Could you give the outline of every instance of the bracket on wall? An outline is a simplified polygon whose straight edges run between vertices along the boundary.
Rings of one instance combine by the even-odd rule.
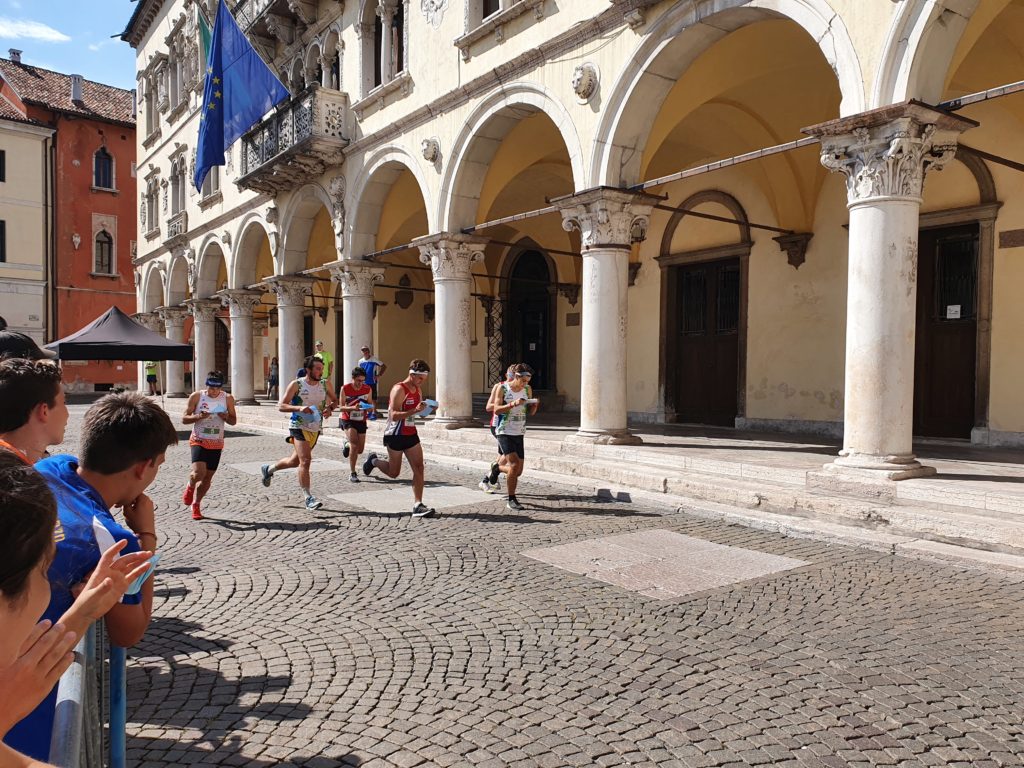
[[[807,248],[810,240],[814,235],[811,233],[791,233],[793,234],[780,235],[772,239],[779,244],[780,250],[787,254],[788,263],[797,270],[805,261]]]
[[[559,294],[566,298],[570,305],[570,306],[575,307],[578,302],[580,287],[579,285],[564,283],[559,283],[557,287]]]
[[[628,263],[628,286],[634,286],[636,281],[637,276],[642,266],[642,262]]]
[[[377,311],[379,307],[387,306],[390,302],[374,300],[373,303],[373,316],[375,319],[377,315]]]
[[[429,303],[424,305],[423,309],[424,313],[424,323],[433,323],[435,316],[435,304]]]

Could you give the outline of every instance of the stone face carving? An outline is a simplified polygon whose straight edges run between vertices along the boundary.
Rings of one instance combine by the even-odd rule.
[[[826,138],[822,143],[821,164],[832,171],[842,172],[846,177],[849,203],[878,198],[903,198],[921,201],[925,174],[931,169],[940,169],[954,157],[956,149],[955,139],[949,136],[939,140],[936,125],[922,124],[909,117],[903,117],[880,126],[857,128],[847,135]]]
[[[444,13],[447,8],[447,0],[421,0],[421,10],[424,17],[433,28],[437,29],[440,25],[442,21]]]
[[[422,155],[427,162],[434,163],[439,159],[440,155],[439,141],[436,137],[432,137],[421,141],[421,149]]]
[[[294,13],[301,23],[307,26],[311,25],[316,21],[317,13],[317,4],[308,0],[287,0],[287,4],[290,10]]]
[[[599,74],[596,65],[588,62],[575,66],[571,83],[574,92],[581,102],[585,103],[589,101],[597,91],[599,82]]]
[[[602,188],[552,201],[560,208],[563,219],[563,228],[567,231],[579,230],[581,234],[581,243],[583,251],[598,247],[628,248],[632,242],[640,241],[646,237],[650,213],[659,198],[642,193],[633,193],[614,189]]]
[[[269,33],[286,45],[290,45],[294,40],[295,26],[292,20],[284,16],[273,13],[267,13],[264,17],[264,23]]]
[[[420,262],[431,267],[434,281],[471,281],[471,264],[484,258],[485,241],[443,238],[418,246],[420,251]]]

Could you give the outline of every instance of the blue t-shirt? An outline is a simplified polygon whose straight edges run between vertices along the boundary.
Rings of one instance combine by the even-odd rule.
[[[372,387],[376,385],[377,381],[377,372],[381,364],[375,357],[368,360],[361,360],[358,364],[360,368],[362,368],[365,373],[366,379],[366,384]]]
[[[116,521],[99,493],[77,474],[78,460],[69,454],[42,459],[34,466],[46,479],[57,501],[58,520],[54,535],[56,546],[55,556],[48,572],[51,589],[51,600],[42,618],[56,622],[75,601],[70,588],[83,581],[97,565],[101,555],[93,530],[93,517],[97,518],[116,540],[128,539],[122,555],[140,551],[136,535]],[[3,740],[7,745],[37,760],[48,761],[56,698],[56,686],[43,702],[28,716],[12,728]],[[137,604],[142,601],[141,593],[122,597],[123,604]]]

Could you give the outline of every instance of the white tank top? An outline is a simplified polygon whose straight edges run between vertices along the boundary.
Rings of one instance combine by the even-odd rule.
[[[289,429],[300,429],[310,432],[322,432],[322,413],[327,399],[325,386],[322,380],[314,384],[310,384],[307,378],[298,379],[298,391],[291,401],[291,405],[304,406],[315,406],[318,418],[309,419],[305,418],[309,414],[292,413],[289,422]]]
[[[224,445],[225,422],[220,416],[211,415],[194,423],[190,440],[190,445],[197,445],[209,449],[222,449]],[[218,410],[227,411],[227,395],[223,390],[218,397],[212,397],[207,394],[207,390],[202,390],[196,408],[196,414],[205,409],[211,412]]]
[[[501,435],[517,436],[525,434],[527,410],[526,404],[512,408],[507,412],[498,414],[498,419],[495,425],[495,435]],[[528,398],[529,394],[525,386],[520,392],[514,392],[506,381],[502,384],[504,404],[508,405],[522,398]]]

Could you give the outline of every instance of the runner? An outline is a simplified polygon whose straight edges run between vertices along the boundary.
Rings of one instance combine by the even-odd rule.
[[[494,386],[486,408],[493,414],[492,423],[494,433],[498,442],[499,451],[502,455],[499,461],[492,463],[490,474],[481,480],[478,487],[489,493],[498,489],[498,478],[501,473],[507,474],[507,509],[517,511],[525,509],[516,496],[518,479],[524,470],[525,452],[524,441],[527,412],[531,415],[536,413],[539,404],[533,396],[529,383],[532,373],[527,365],[521,363],[510,367],[514,378]]]
[[[409,418],[425,409],[421,388],[429,373],[429,367],[423,360],[415,359],[410,362],[409,375],[393,387],[390,394],[388,418],[385,428],[384,443],[388,450],[388,457],[386,461],[377,457],[376,453],[370,453],[363,466],[364,473],[369,476],[375,467],[393,480],[400,474],[403,453],[413,473],[413,486],[415,501],[412,511],[413,517],[426,517],[434,514],[436,510],[425,505],[422,500],[424,485],[424,469],[423,452],[415,426],[408,423]]]
[[[223,390],[224,377],[221,371],[210,371],[206,380],[207,389],[195,392],[190,396],[182,422],[186,425],[192,424],[192,431],[189,442],[191,449],[191,470],[187,486],[182,496],[183,503],[191,507],[193,520],[203,520],[200,504],[209,490],[214,475],[219,465],[224,444],[225,424],[235,425],[237,421],[234,397]]]
[[[500,446],[498,446],[498,457],[497,461],[491,463],[491,472],[487,477],[487,487],[482,483],[478,486],[487,493],[499,492],[500,486],[498,479],[500,472],[498,468],[502,463],[504,458]],[[511,382],[514,378],[514,369],[516,364],[510,364],[506,370],[504,382],[493,385],[491,396],[495,397],[495,391],[504,383]],[[498,420],[498,415],[493,413],[489,422],[489,429],[492,435],[496,438],[495,426]],[[489,480],[491,474],[495,477],[494,483]],[[491,403],[490,397],[488,403]]]
[[[274,473],[281,469],[298,467],[298,482],[305,495],[305,507],[310,510],[320,509],[324,504],[312,495],[310,488],[310,475],[311,453],[322,431],[323,420],[329,417],[337,402],[328,382],[323,380],[323,361],[310,355],[304,362],[305,376],[292,381],[285,390],[279,402],[279,411],[291,414],[289,422],[289,437],[285,439],[293,445],[292,455],[271,465],[263,465],[261,469],[263,486],[269,487]]]
[[[359,479],[356,469],[358,458],[365,448],[365,439],[367,428],[366,417],[372,410],[361,406],[371,404],[372,392],[370,387],[366,385],[366,376],[362,367],[355,367],[351,373],[352,381],[342,387],[339,398],[339,409],[342,413],[341,424],[346,433],[347,441],[343,449],[343,456],[349,459],[351,473],[349,482],[358,483]]]

